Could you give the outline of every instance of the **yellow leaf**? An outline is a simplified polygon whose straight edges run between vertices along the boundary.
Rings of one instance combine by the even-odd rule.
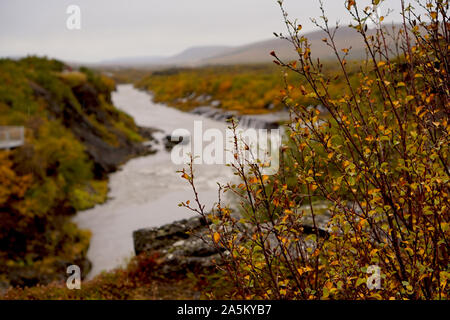
[[[417,116],[424,107],[423,105],[416,108],[416,114]]]
[[[220,239],[220,234],[217,232],[215,232],[213,236],[214,242],[217,243]]]
[[[182,176],[182,178],[187,179],[185,180],[189,180],[190,179],[189,174],[188,176],[185,172]]]
[[[415,98],[413,97],[415,96],[408,95],[407,97],[406,95],[405,101],[406,99],[406,103],[407,103]]]

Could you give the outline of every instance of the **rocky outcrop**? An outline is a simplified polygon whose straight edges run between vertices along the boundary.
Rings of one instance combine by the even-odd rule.
[[[76,208],[70,197],[78,180],[74,178],[72,184],[58,182],[64,179],[57,169],[73,164],[68,159],[58,158],[47,165],[46,160],[35,161],[36,148],[41,145],[40,128],[48,122],[48,128],[65,128],[62,148],[69,148],[70,144],[78,141],[83,144],[86,155],[92,160],[93,166],[88,163],[83,155],[83,170],[92,170],[93,177],[104,179],[108,173],[116,170],[119,166],[132,157],[153,153],[153,147],[156,142],[153,135],[157,129],[138,127],[132,118],[114,107],[111,98],[112,86],[107,86],[100,77],[87,75],[82,78],[81,73],[65,74],[56,71],[43,69],[38,71],[39,77],[29,77],[28,71],[14,76],[22,76],[24,83],[29,85],[28,98],[41,107],[33,116],[27,116],[26,131],[31,137],[23,147],[13,154],[16,171],[34,175],[32,182],[39,186],[38,192],[46,192],[44,181],[58,181],[54,186],[58,192],[64,191],[62,195],[48,197],[41,201],[51,203],[45,213],[35,214],[33,206],[23,205],[36,216],[24,223],[26,226],[18,227],[23,219],[17,210],[7,202],[2,202],[1,213],[6,213],[2,219],[0,231],[0,294],[7,287],[45,285],[53,281],[62,281],[67,278],[66,267],[74,264],[80,266],[84,277],[92,266],[86,256],[88,237],[82,238],[75,227],[68,228],[67,223]],[[61,250],[70,245],[77,246],[77,250]],[[78,81],[68,81],[67,75]],[[80,168],[74,167],[74,177]],[[80,185],[86,182],[83,178],[79,180]],[[39,160],[46,159],[46,156],[38,156]],[[35,207],[40,207],[41,202],[37,201]],[[83,149],[73,149],[81,153]]]
[[[111,104],[111,99],[110,92],[101,92],[90,83],[85,83],[71,88],[76,101],[67,96],[61,102],[47,90],[35,83],[30,82],[30,86],[36,96],[44,99],[47,103],[51,116],[61,120],[65,127],[69,128],[77,138],[85,145],[86,151],[94,163],[94,172],[97,178],[103,178],[109,173],[117,170],[120,165],[132,157],[145,155],[154,152],[149,143],[140,143],[131,141],[129,137],[115,126],[114,123],[123,121],[119,112],[114,108],[106,107],[99,98],[103,96],[106,104]],[[135,131],[148,140],[153,140],[152,134],[157,129],[149,128],[140,128],[131,123],[123,123],[124,126],[130,125],[134,128],[128,128]],[[75,103],[78,102],[79,106]]]
[[[161,272],[166,273],[176,273],[189,271],[193,271],[205,268],[212,268],[216,262],[220,261],[220,253],[214,248],[213,244],[208,242],[207,238],[208,230],[208,225],[206,221],[200,217],[193,218],[179,221],[159,227],[142,229],[133,232],[133,239],[136,256],[145,252],[158,251],[161,255],[164,262]]]
[[[209,239],[209,232],[208,223],[200,217],[192,217],[194,218],[178,221],[158,227],[141,229],[133,232],[133,237],[135,253],[137,255],[144,253],[159,252],[164,262],[161,272],[165,273],[176,273],[189,271],[193,271],[205,268],[211,268],[222,261],[222,255]],[[311,218],[307,213],[297,227],[302,228],[305,234],[316,234],[318,231],[319,237],[327,238],[329,236],[326,225],[330,218],[330,214],[327,210],[316,215],[316,221],[317,231]],[[248,239],[252,234],[256,232],[256,227],[249,224],[245,225],[238,223],[241,231],[238,237],[243,240]],[[277,241],[272,235],[268,238],[269,246],[277,248]]]

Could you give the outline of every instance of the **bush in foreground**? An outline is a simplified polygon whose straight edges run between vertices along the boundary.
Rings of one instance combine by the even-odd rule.
[[[322,6],[323,18],[315,23],[327,34],[324,38],[341,69],[335,77],[324,76],[321,61],[312,59],[308,39],[300,36],[301,24],[289,19],[280,2],[288,33],[283,39],[291,42],[298,55],[298,60],[289,62],[281,61],[273,51],[276,64],[300,75],[308,84],[287,83],[284,102],[291,110],[288,139],[282,149],[282,164],[279,173],[271,177],[261,174],[262,164],[253,164],[244,160],[236,138],[234,170],[243,183],[221,186],[221,191],[233,193],[240,198],[243,213],[240,220],[219,202],[212,214],[206,213],[200,202],[196,208],[188,203],[181,204],[214,221],[209,233],[216,246],[225,248],[229,254],[222,256],[226,262],[222,267],[234,282],[241,298],[298,299],[448,299],[449,259],[449,112],[449,42],[448,1],[419,1],[417,5],[427,13],[419,17],[414,8],[401,0],[403,23],[394,36],[390,34],[382,26],[383,17],[378,17],[376,34],[367,33],[367,24],[372,7],[360,8],[358,1],[348,0],[345,4],[353,20],[353,25],[366,45],[367,59],[361,64],[358,83],[349,80],[346,57],[351,48],[337,48],[333,38],[338,29],[331,28]],[[313,98],[329,112],[330,118],[320,120],[318,111],[296,103],[290,96],[296,91]],[[331,217],[323,233],[318,224],[317,203],[327,204]],[[370,290],[367,285],[368,272],[380,269],[381,288]],[[339,97],[331,96],[328,89],[334,82],[343,82],[346,86]],[[192,165],[182,176],[195,188]],[[307,218],[312,219],[313,233],[307,235],[303,222]],[[389,49],[388,41],[396,41],[395,50]],[[379,5],[383,1],[373,0],[373,6]]]

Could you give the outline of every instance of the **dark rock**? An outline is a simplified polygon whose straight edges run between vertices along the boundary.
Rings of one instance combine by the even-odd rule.
[[[189,137],[178,137],[178,139],[169,135],[168,135],[164,137],[163,141],[166,151],[171,151],[175,145],[188,143],[189,141]]]
[[[207,223],[200,217],[193,218],[179,221],[156,228],[141,229],[133,232],[134,246],[136,255],[146,252],[158,251],[162,256],[164,260],[163,273],[182,272],[189,270],[193,271],[202,268],[206,268],[213,267],[220,259],[220,254],[212,244],[207,239],[208,230]]]
[[[103,110],[99,108],[100,104],[99,96],[97,90],[93,86],[88,83],[84,83],[80,85],[72,88],[73,93],[82,107],[85,112],[89,114],[97,114],[101,113],[104,115],[100,116],[100,120],[106,121],[107,117],[107,113]]]
[[[221,263],[223,254],[216,247],[209,238],[209,225],[200,217],[193,218],[179,221],[159,227],[141,229],[133,232],[134,247],[136,255],[158,251],[164,261],[162,269],[162,273],[173,273],[184,272],[188,270],[193,271],[201,269],[214,267],[217,263]],[[305,234],[314,234],[318,233],[319,237],[329,238],[329,234],[326,225],[330,217],[328,211],[318,216],[316,220],[317,231],[307,215],[304,220],[298,223],[298,228],[302,228]],[[250,238],[253,233],[257,232],[256,227],[250,224],[244,224],[238,223],[240,232],[238,236],[241,242]],[[268,242],[275,250],[277,247],[277,241],[273,234],[269,234]],[[269,225],[263,229],[271,229]]]
[[[195,217],[188,220],[183,220],[179,221],[159,227],[141,229],[133,232],[134,247],[136,255],[138,255],[142,252],[147,251],[158,250],[162,248],[170,246],[178,241],[190,238],[191,236],[188,232],[200,230],[207,225],[200,217]]]
[[[160,132],[164,132],[161,130],[156,128],[146,127],[142,127],[138,126],[138,131],[141,136],[148,141],[156,141],[155,137],[154,139],[154,134]]]

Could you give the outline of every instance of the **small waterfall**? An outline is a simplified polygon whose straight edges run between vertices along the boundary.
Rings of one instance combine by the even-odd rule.
[[[231,111],[225,111],[215,108],[207,106],[202,106],[194,109],[191,113],[209,118],[218,121],[225,121],[233,117],[239,121],[239,126],[244,128],[265,129],[274,129],[278,128],[280,122],[285,121],[289,119],[289,112],[280,112],[267,114],[255,115],[239,115],[235,112]]]

